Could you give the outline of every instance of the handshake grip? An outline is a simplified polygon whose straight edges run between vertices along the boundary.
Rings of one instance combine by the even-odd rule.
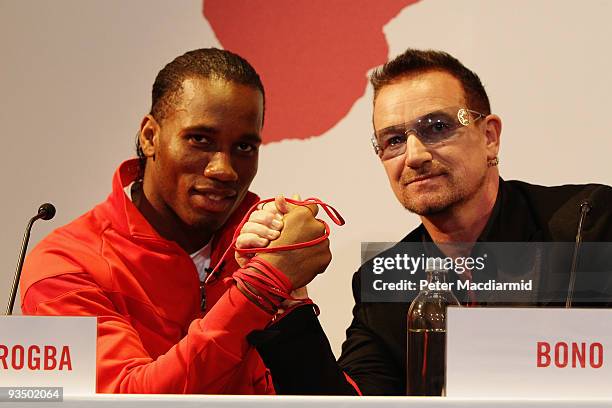
[[[306,285],[318,274],[324,271],[331,260],[328,238],[330,234],[330,227],[325,221],[315,218],[316,210],[312,211],[306,206],[319,205],[335,224],[340,226],[346,223],[337,210],[316,198],[309,198],[304,200],[284,199],[289,203],[295,205],[283,216],[284,226],[279,237],[264,248],[237,248],[236,243],[242,229],[252,213],[257,210],[259,205],[274,201],[273,198],[260,201],[251,207],[237,228],[230,245],[219,262],[208,276],[207,281],[213,279],[219,266],[232,250],[242,254],[257,254],[246,266],[234,273],[233,278],[241,291],[254,302],[273,313],[284,300],[296,300],[290,294],[292,290]],[[313,303],[308,298],[301,303]]]
[[[328,238],[330,233],[329,225],[324,221],[316,218],[312,215],[317,213],[316,208],[312,211],[308,207],[312,205],[320,205],[336,225],[343,225],[344,221],[341,215],[334,208],[318,199],[310,198],[302,201],[286,199],[288,203],[295,205],[283,218],[284,226],[279,237],[271,242],[263,251],[259,248],[252,248],[246,251],[257,254],[257,258],[264,259],[284,273],[291,282],[294,289],[303,287],[313,279],[318,274],[323,272],[331,260],[331,255]]]
[[[235,251],[244,254],[266,253],[299,249],[315,245],[328,239],[331,232],[329,225],[322,219],[315,219],[322,223],[325,229],[324,234],[309,241],[277,246],[270,246],[263,248],[236,248],[236,241],[244,225],[248,220],[251,214],[257,209],[258,205],[264,205],[270,202],[274,202],[274,197],[260,201],[251,207],[235,231],[231,245]],[[297,206],[320,205],[336,225],[341,226],[345,224],[344,219],[336,209],[317,198],[308,198],[304,200],[297,200],[285,198],[286,201]]]

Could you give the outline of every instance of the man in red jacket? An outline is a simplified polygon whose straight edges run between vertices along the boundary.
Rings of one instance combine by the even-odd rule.
[[[258,74],[244,59],[230,52],[216,49],[199,49],[179,56],[160,71],[153,86],[151,112],[142,119],[137,146],[139,158],[124,162],[114,175],[112,192],[107,200],[69,224],[54,231],[33,250],[26,262],[21,282],[23,314],[98,316],[97,355],[97,392],[169,393],[274,393],[270,377],[257,352],[246,340],[248,333],[269,325],[274,313],[257,299],[257,289],[223,281],[240,267],[228,256],[213,276],[206,280],[208,274],[229,246],[236,227],[246,212],[258,199],[248,188],[256,173],[264,114],[264,90]],[[314,246],[292,252],[291,263],[273,256],[260,256],[284,273],[293,287],[301,287],[325,269],[331,258],[326,241]],[[324,229],[304,207],[297,207],[283,217],[278,216],[277,223],[299,223],[302,227],[291,235],[275,233],[268,238],[284,244],[306,241],[322,234]]]

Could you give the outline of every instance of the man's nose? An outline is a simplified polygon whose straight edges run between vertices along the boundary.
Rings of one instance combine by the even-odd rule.
[[[233,168],[230,155],[225,152],[215,152],[206,166],[204,172],[204,176],[222,181],[238,181],[238,175]]]
[[[428,148],[419,140],[415,134],[411,133],[412,134],[408,134],[406,142],[405,163],[406,166],[412,168],[420,168],[426,163],[433,159],[432,155]]]

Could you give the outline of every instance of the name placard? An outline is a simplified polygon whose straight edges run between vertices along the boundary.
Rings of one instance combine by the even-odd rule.
[[[510,397],[551,398],[612,397],[612,388],[609,383],[612,377],[612,310],[600,309],[489,308],[449,308],[447,324],[447,348],[446,395],[456,397]]]
[[[96,341],[97,319],[93,317],[50,317],[28,316],[1,316],[0,321],[0,384],[5,387],[63,387],[63,395],[81,395],[94,394],[96,389]]]

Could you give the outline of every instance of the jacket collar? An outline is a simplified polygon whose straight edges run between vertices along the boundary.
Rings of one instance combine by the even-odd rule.
[[[499,189],[495,205],[490,217],[478,240],[480,242],[525,242],[540,241],[544,240],[544,233],[541,226],[534,215],[531,207],[522,193],[513,187],[513,185],[500,178],[499,183]]]
[[[524,242],[542,240],[542,231],[540,226],[536,222],[529,205],[523,195],[500,177],[499,182],[499,187],[495,203],[489,219],[477,241],[482,242]],[[431,242],[432,240],[424,225],[422,224],[401,240],[405,242]]]
[[[108,213],[113,222],[113,227],[121,233],[136,238],[147,240],[152,240],[178,247],[176,243],[165,239],[153,228],[125,193],[124,189],[139,178],[139,159],[131,159],[122,163],[115,172],[112,184],[112,191],[107,202],[110,206]],[[249,208],[259,200],[258,196],[248,191],[243,200],[220,230],[215,233],[212,245],[212,260],[219,256],[218,252],[222,248],[227,248],[231,242],[235,230]]]
[[[137,180],[140,172],[138,159],[131,159],[124,162],[119,166],[114,175],[112,185],[112,191],[108,200],[112,208],[113,220],[113,225],[115,229],[122,233],[133,237],[158,240],[165,241],[148,222],[126,194],[124,189],[132,183]]]

